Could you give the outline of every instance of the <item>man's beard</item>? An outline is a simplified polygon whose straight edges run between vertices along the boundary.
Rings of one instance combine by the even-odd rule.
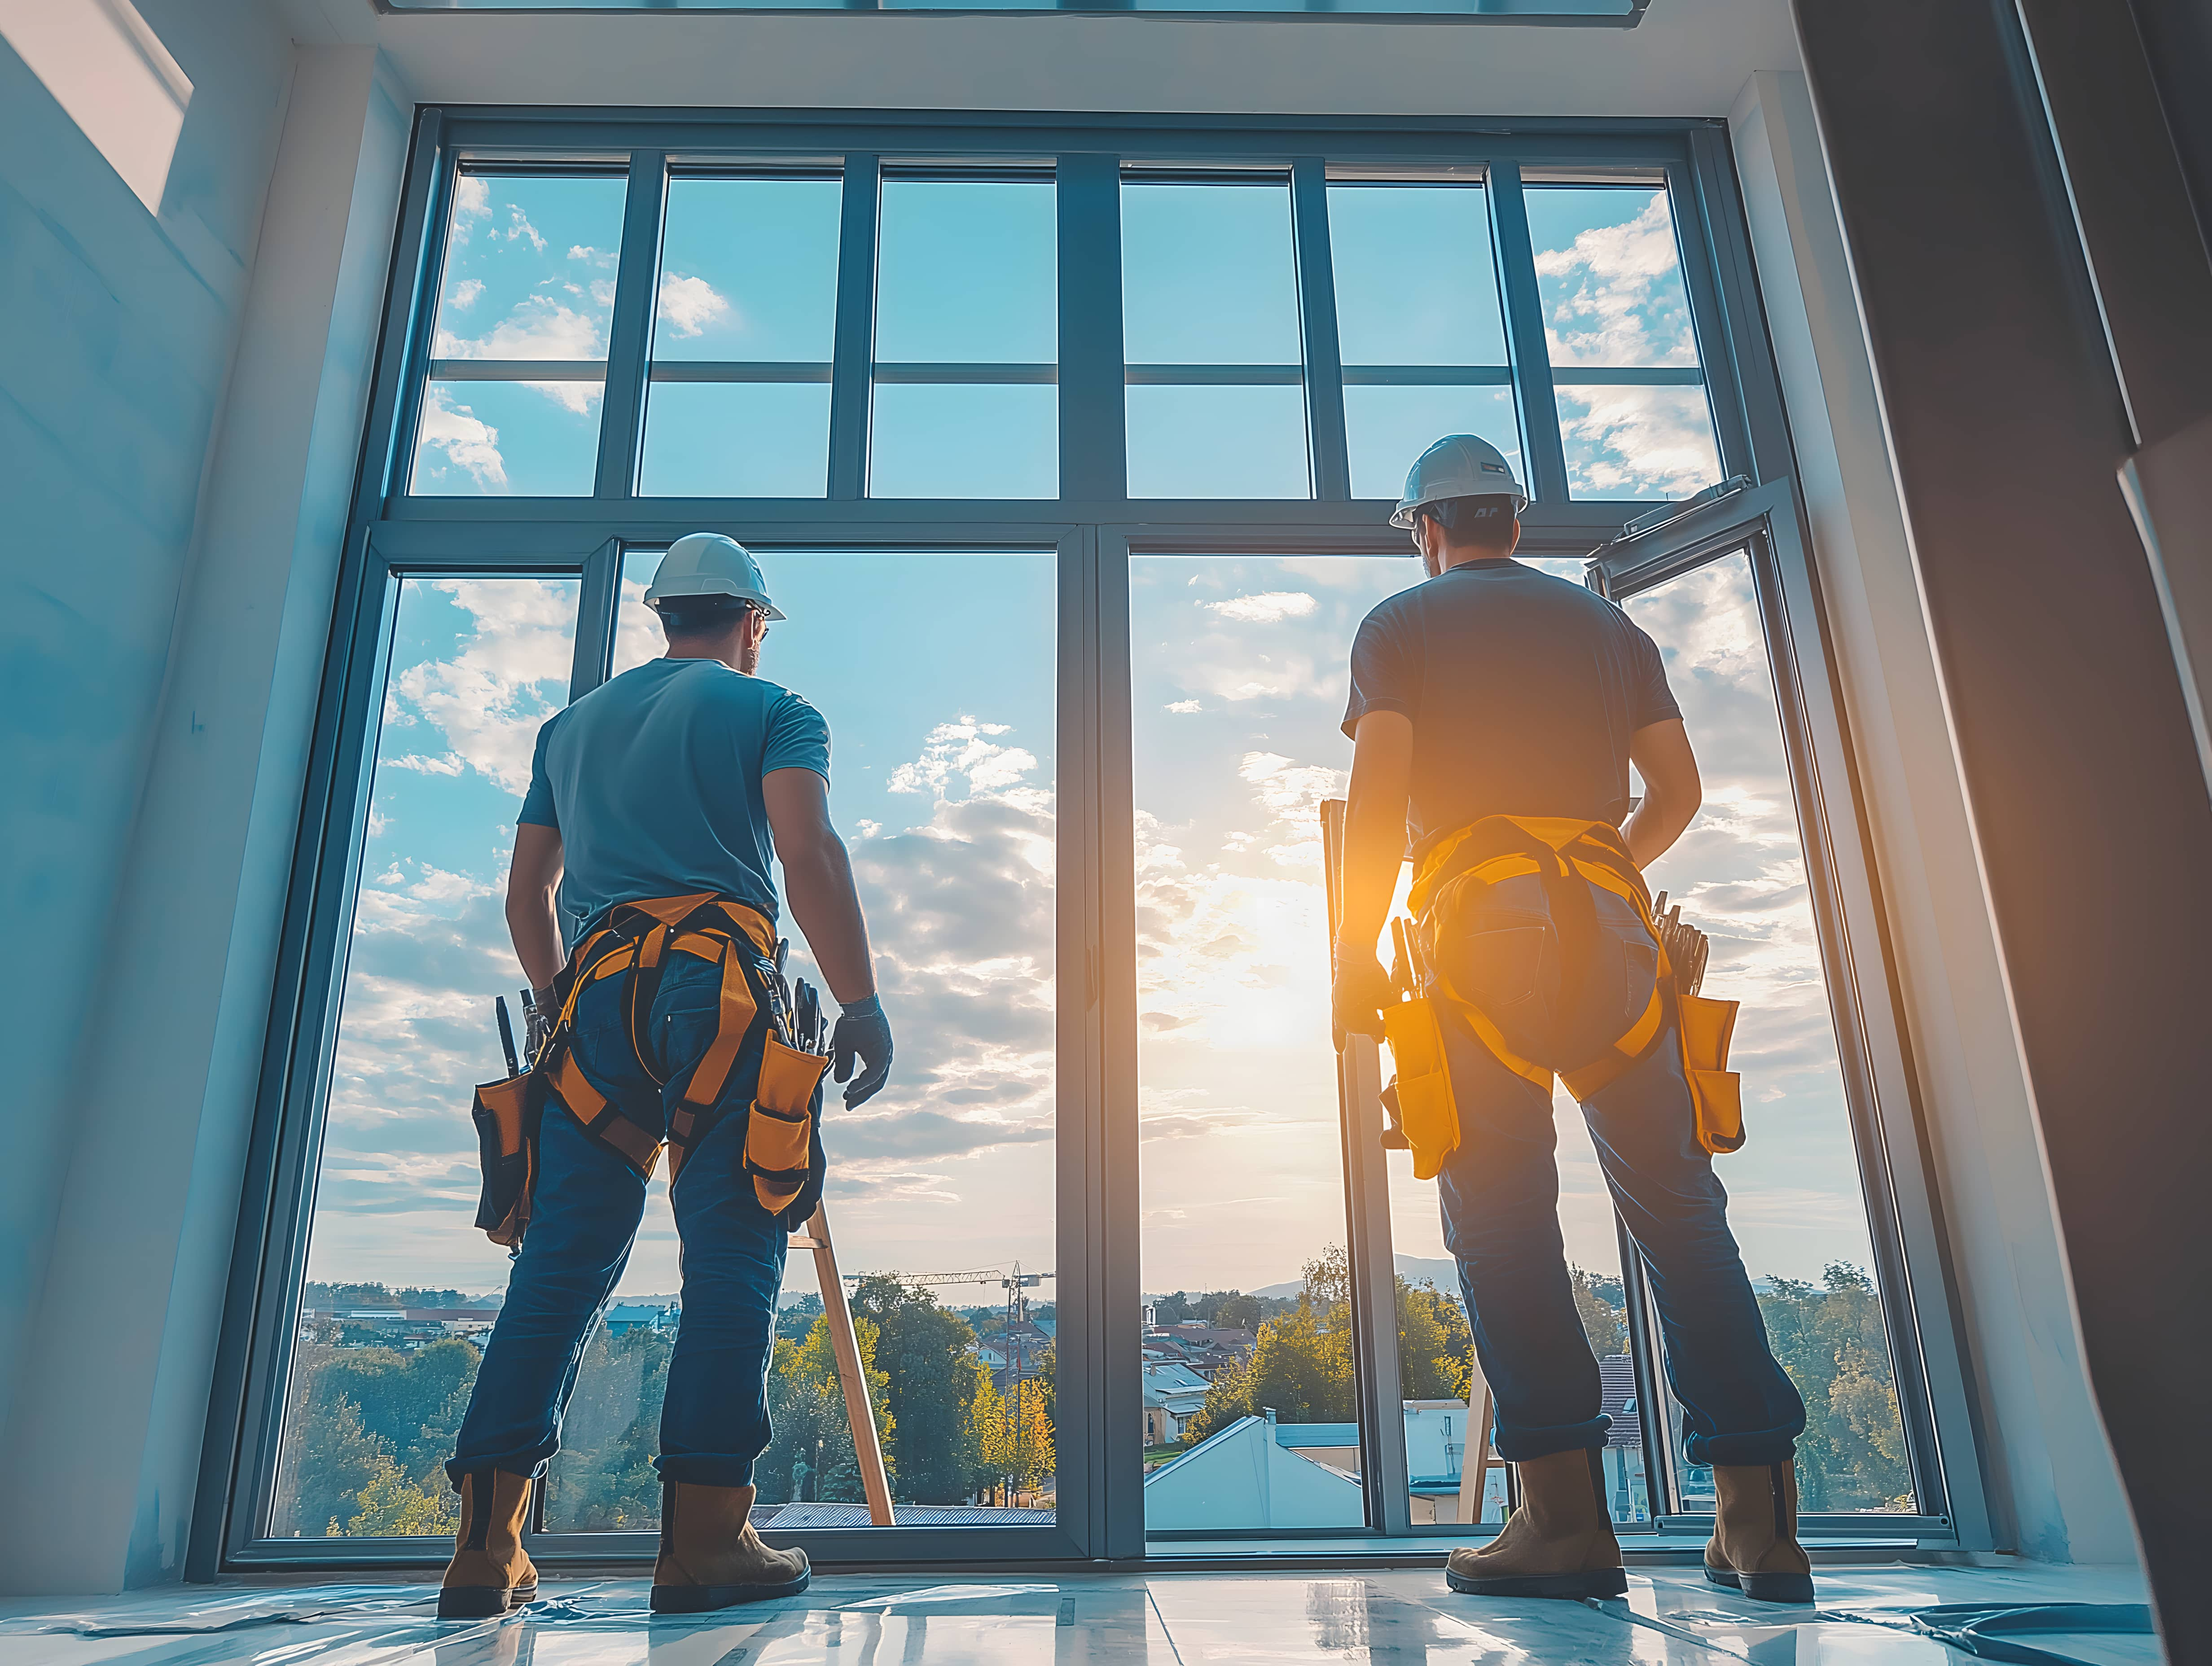
[[[738,670],[744,674],[750,676],[757,675],[762,648],[758,642],[741,642],[738,653]]]

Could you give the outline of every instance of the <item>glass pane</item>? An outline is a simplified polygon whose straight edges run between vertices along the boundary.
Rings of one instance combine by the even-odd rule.
[[[649,387],[640,492],[647,496],[823,496],[826,489],[830,386],[823,383],[659,382]]]
[[[455,1504],[442,1472],[477,1367],[479,1345],[502,1303],[507,1258],[476,1230],[477,1146],[467,1114],[473,1085],[506,1073],[490,1010],[492,995],[520,985],[501,907],[514,816],[528,781],[536,728],[567,699],[580,584],[572,578],[402,580],[346,968],[270,1533],[279,1537],[451,1533]]]
[[[455,179],[432,352],[438,358],[605,360],[612,311],[626,194],[625,177],[508,177],[466,173]]]
[[[1334,1070],[1328,1037],[1328,926],[1317,806],[1345,787],[1344,660],[1354,629],[1374,602],[1419,577],[1410,559],[1139,557],[1130,562],[1139,947],[1142,1278],[1152,1322],[1145,1341],[1146,1519],[1150,1531],[1358,1526],[1365,1520],[1346,1289],[1346,1202]]]
[[[1682,499],[1722,478],[1706,391],[1703,386],[1577,386],[1561,383],[1555,389],[1571,496],[1580,499]]]
[[[1626,610],[1659,644],[1699,762],[1706,806],[1680,842],[1647,873],[1711,940],[1705,994],[1741,1001],[1730,1061],[1742,1076],[1747,1144],[1719,1164],[1731,1201],[1729,1213],[1778,1357],[1808,1402],[1808,1429],[1797,1452],[1803,1507],[1809,1511],[1911,1511],[1914,1506],[1863,1201],[1768,656],[1749,559],[1737,552],[1625,602]],[[1710,1507],[1710,1472],[1685,1470],[1678,1480],[1686,1505]]]
[[[882,183],[875,353],[879,362],[1054,362],[1057,357],[1055,188],[1051,181],[915,180],[892,178]]]
[[[1347,365],[1506,365],[1508,357],[1491,241],[1486,192],[1480,185],[1331,184],[1327,191],[1341,361]]]
[[[931,1505],[930,1523],[1049,1523],[1054,1518],[1054,1035],[1056,556],[1039,554],[761,553],[771,593],[789,619],[770,627],[759,672],[813,700],[832,728],[835,817],[851,851],[900,1051],[889,1088],[853,1113],[830,1090],[823,1123],[830,1165],[825,1199],[845,1274],[860,1274],[853,1301],[898,1509]],[[592,1434],[557,1459],[548,1523],[585,1528],[625,1507],[637,1460],[650,1456],[678,1300],[671,1220],[657,1189],[647,1224],[659,1248],[649,1262],[643,1238],[580,1376],[576,1405],[596,1404]],[[811,1256],[794,1250],[787,1267],[769,1403],[776,1437],[756,1470],[761,1503],[785,1506],[782,1525],[862,1526],[867,1520]],[[659,555],[633,550],[625,560],[615,656],[617,674],[660,654],[665,640],[642,599]],[[988,654],[945,655],[938,635],[916,625],[951,608]],[[823,982],[793,931],[792,974]],[[640,1330],[611,1335],[633,1315]]]
[[[1512,389],[1503,386],[1446,386],[1351,385],[1343,389],[1353,497],[1396,499],[1414,460],[1437,440],[1449,434],[1470,433],[1488,440],[1504,453],[1519,480],[1526,480]]]
[[[595,489],[602,387],[599,381],[538,382],[474,380],[430,383],[426,389],[409,490],[417,496],[588,496]]]
[[[1132,364],[1299,363],[1303,361],[1295,283],[1289,185],[1285,183],[1208,185],[1124,183],[1121,196],[1125,357]]]
[[[1050,384],[1006,385],[878,384],[875,386],[868,494],[879,498],[1049,498],[1058,496],[1057,388]]]
[[[833,356],[842,185],[837,179],[677,178],[669,182],[653,352],[657,359],[827,362]]]
[[[1304,392],[1297,386],[1149,386],[1127,388],[1128,492],[1132,497],[1201,497],[1304,498],[1310,496]]]
[[[1699,362],[1666,188],[1662,185],[1529,185],[1524,192],[1550,361],[1556,372],[1566,367],[1696,367]]]

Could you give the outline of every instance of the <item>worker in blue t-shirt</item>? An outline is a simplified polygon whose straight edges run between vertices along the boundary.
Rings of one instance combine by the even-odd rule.
[[[830,1067],[854,1107],[884,1085],[893,1054],[848,854],[828,813],[828,727],[812,705],[757,673],[767,624],[781,618],[751,554],[726,536],[694,532],[671,545],[646,596],[667,635],[666,654],[588,692],[542,726],[516,835],[505,911],[539,1014],[568,1013],[550,1040],[533,1024],[532,1059],[562,1061],[539,1118],[528,1223],[448,1468],[463,1505],[456,1554],[441,1595],[441,1614],[494,1614],[535,1597],[536,1574],[520,1545],[532,1481],[546,1472],[586,1341],[624,1268],[643,1210],[648,1177],[665,1146],[671,1159],[670,1199],[683,1245],[683,1321],[668,1371],[661,1420],[662,1541],[652,1606],[688,1611],[793,1593],[808,1582],[806,1557],[765,1547],[750,1528],[753,1464],[770,1438],[765,1388],[790,1227],[819,1190],[819,1140],[809,1122],[781,1167],[762,1164],[757,1146],[804,1116],[823,1067],[819,1056],[781,1048],[779,1070],[797,1082],[791,1116],[763,1116],[774,1091],[762,1061],[776,1049],[772,976],[777,902],[770,859],[781,860],[790,908],[842,1012],[831,1037]],[[652,904],[666,917],[649,970],[593,978],[568,961],[605,947],[633,952],[611,918],[650,936]]]
[[[1521,1507],[1490,1545],[1452,1553],[1447,1579],[1460,1592],[1513,1597],[1617,1596],[1626,1583],[1601,1477],[1609,1423],[1562,1252],[1551,1082],[1557,1071],[1580,1100],[1614,1202],[1649,1270],[1690,1464],[1711,1464],[1718,1503],[1707,1577],[1763,1601],[1810,1602],[1810,1566],[1796,1541],[1794,1444],[1806,1420],[1802,1398],[1775,1359],[1725,1213],[1726,1195],[1701,1140],[1671,978],[1663,989],[1642,870],[1673,845],[1698,811],[1703,793],[1693,752],[1655,643],[1607,599],[1512,561],[1526,501],[1503,454],[1483,440],[1460,435],[1440,441],[1414,465],[1393,523],[1410,530],[1429,578],[1374,608],[1356,634],[1345,731],[1353,740],[1333,1006],[1336,1031],[1383,1034],[1381,1010],[1399,1000],[1375,952],[1411,834],[1420,956],[1457,1138],[1435,1141],[1445,1240],[1457,1263],[1480,1364],[1495,1398],[1497,1451],[1517,1468]],[[1421,1084],[1427,1122],[1436,1123],[1433,1073]],[[1629,796],[1632,763],[1645,783],[1640,804]]]

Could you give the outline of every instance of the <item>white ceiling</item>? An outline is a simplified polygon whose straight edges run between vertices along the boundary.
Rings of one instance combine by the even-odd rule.
[[[867,13],[770,15],[642,13],[624,15],[452,12],[379,15],[368,0],[280,0],[299,40],[379,44],[420,101],[453,103],[1316,114],[1724,115],[1753,71],[1798,67],[1788,0],[1656,0],[1634,30],[1304,18],[1210,22],[1154,15],[927,15]]]

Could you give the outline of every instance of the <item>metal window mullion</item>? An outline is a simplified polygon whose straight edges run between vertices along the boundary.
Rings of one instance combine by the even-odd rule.
[[[1348,450],[1340,340],[1328,222],[1325,164],[1322,158],[1308,156],[1293,161],[1291,181],[1294,252],[1299,294],[1313,491],[1317,500],[1344,501],[1350,497]]]
[[[1488,177],[1497,256],[1516,396],[1523,430],[1528,496],[1539,502],[1564,502],[1568,496],[1563,443],[1534,270],[1533,246],[1517,162],[1503,161],[1492,164]]]
[[[623,548],[620,538],[609,538],[585,561],[582,568],[577,621],[574,628],[569,702],[603,684],[611,672],[618,617],[618,599]]]
[[[1062,155],[1057,170],[1058,261],[1058,349],[1060,362],[1060,491],[1063,500],[1121,500],[1126,493],[1127,445],[1119,161],[1111,155]]]
[[[1706,210],[1705,195],[1694,172],[1668,169],[1668,198],[1699,362],[1704,370],[1722,475],[1749,474],[1757,484],[1790,470],[1792,463],[1779,420],[1769,420],[1767,455],[1755,454],[1743,380],[1737,371],[1735,340],[1740,334],[1717,281],[1717,269],[1721,255],[1713,242],[1716,228]],[[1771,418],[1779,419],[1778,390],[1770,380]],[[1764,337],[1763,319],[1757,327]]]
[[[842,203],[830,429],[828,496],[835,500],[858,500],[866,494],[878,217],[880,159],[874,154],[855,153],[846,157]]]
[[[623,500],[634,495],[645,408],[645,386],[653,319],[666,176],[665,154],[656,149],[634,152],[629,170],[623,234],[604,387],[595,497]]]

